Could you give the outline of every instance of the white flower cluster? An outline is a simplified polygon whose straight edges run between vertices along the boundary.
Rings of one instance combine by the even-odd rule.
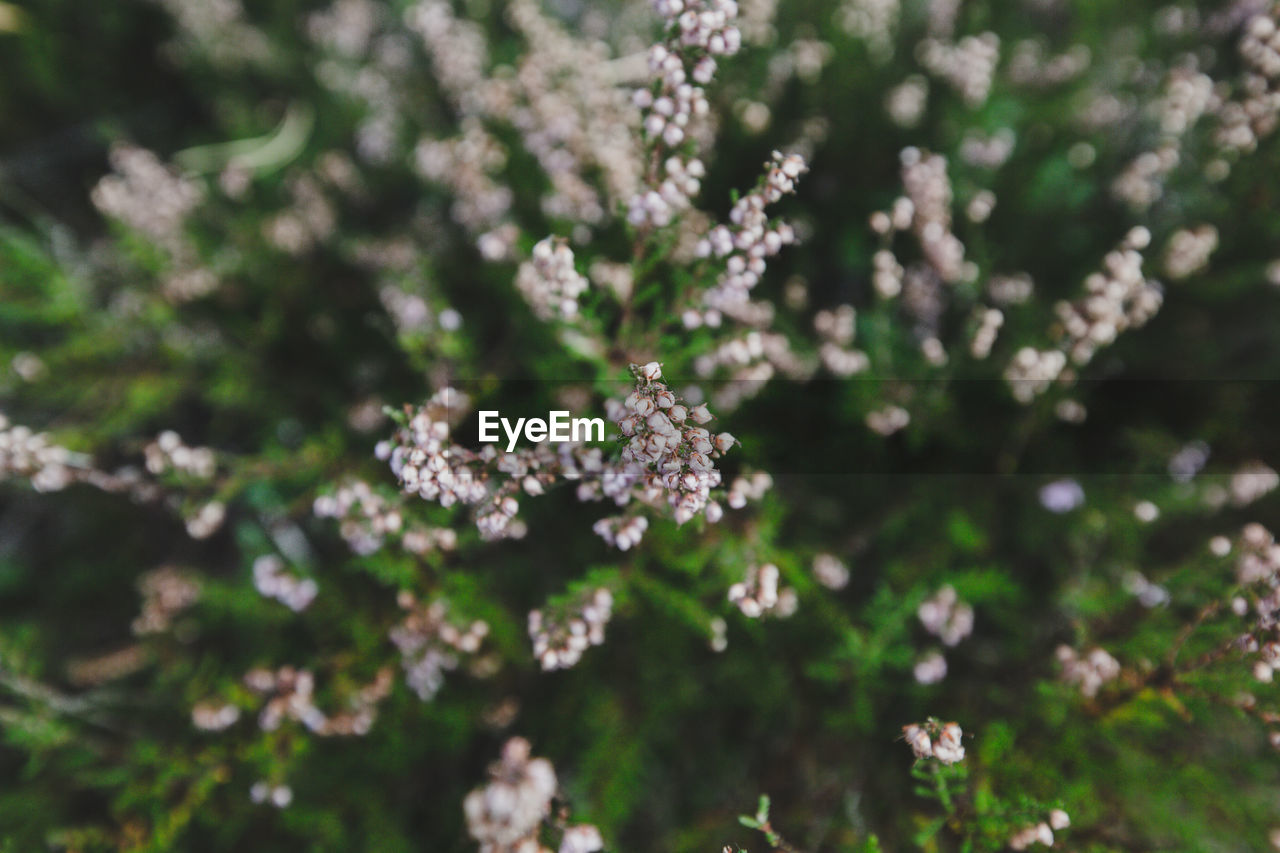
[[[169,629],[175,616],[196,603],[200,597],[200,587],[194,575],[175,567],[164,566],[143,574],[138,582],[138,588],[142,596],[141,614],[132,622],[133,633],[140,635],[159,633]]]
[[[378,672],[373,682],[360,688],[349,699],[351,710],[329,716],[314,705],[314,676],[307,670],[299,670],[287,665],[275,671],[259,668],[245,674],[244,683],[251,691],[269,697],[260,712],[258,722],[262,731],[275,731],[286,718],[298,722],[313,733],[322,736],[340,736],[365,735],[370,731],[376,718],[377,705],[389,695],[392,682],[391,671],[385,667]]]
[[[1194,228],[1179,229],[1170,237],[1165,249],[1163,264],[1166,275],[1173,280],[1184,279],[1204,269],[1208,264],[1210,255],[1218,248],[1219,237],[1217,229],[1211,225],[1201,225]]]
[[[469,117],[462,122],[462,134],[446,140],[423,139],[416,145],[414,164],[418,173],[427,179],[446,185],[455,196],[450,212],[456,221],[474,233],[492,233],[501,226],[513,203],[513,190],[491,177],[505,166],[508,155],[499,142],[482,127],[478,120]]]
[[[733,509],[741,509],[750,501],[758,501],[763,499],[764,495],[773,485],[772,477],[766,472],[758,471],[746,476],[736,477],[729,487],[726,497],[726,503]]]
[[[780,574],[776,565],[765,564],[758,567],[754,566],[749,567],[745,579],[730,586],[727,596],[729,601],[737,606],[744,615],[750,618],[758,618],[765,615],[773,615],[784,619],[794,614],[798,606],[798,598],[794,589],[790,587],[779,589]]]
[[[922,41],[917,48],[917,58],[926,70],[944,80],[956,90],[969,107],[977,107],[985,102],[989,94],[999,56],[1000,39],[994,32],[985,32],[977,36],[965,36],[955,43],[931,38]]]
[[[1247,525],[1242,530],[1238,544],[1238,555],[1236,561],[1236,573],[1238,582],[1243,585],[1251,585],[1261,582],[1265,582],[1270,585],[1275,582],[1277,573],[1280,569],[1280,545],[1276,544],[1273,534],[1261,524],[1255,522]],[[1214,552],[1223,557],[1231,551],[1231,543],[1223,537],[1217,537],[1214,541]]]
[[[280,809],[286,808],[292,801],[293,797],[292,789],[286,785],[274,785],[266,781],[261,780],[254,783],[250,789],[250,798],[253,803],[258,804],[269,803],[273,806]]]
[[[1246,506],[1263,497],[1280,485],[1280,477],[1274,469],[1259,461],[1254,461],[1246,464],[1232,474],[1229,486],[1229,493],[1232,504],[1238,507]]]
[[[489,631],[487,622],[476,620],[462,628],[448,620],[448,607],[444,601],[436,600],[424,606],[410,593],[402,591],[398,597],[398,605],[407,612],[406,617],[389,632],[389,637],[400,652],[408,686],[424,701],[430,701],[443,685],[444,673],[458,668],[460,654],[476,654]]]
[[[1070,81],[1088,69],[1092,60],[1091,52],[1085,44],[1074,45],[1061,54],[1046,55],[1045,45],[1037,39],[1024,39],[1014,45],[1008,67],[1008,76],[1013,83],[1024,86],[1048,87]]]
[[[1021,305],[1027,303],[1031,298],[1034,292],[1034,283],[1031,277],[1024,271],[1009,275],[994,275],[987,281],[986,292],[990,299],[998,305],[1007,306]]]
[[[971,131],[966,134],[960,148],[960,156],[963,161],[971,165],[991,169],[997,168],[1005,163],[1012,154],[1016,143],[1016,135],[1011,128],[1001,128],[987,137],[976,131]]]
[[[918,683],[927,685],[937,683],[944,679],[948,670],[945,656],[937,650],[931,650],[917,660],[913,667],[913,676]]]
[[[189,447],[184,444],[179,434],[171,430],[165,430],[144,448],[145,466],[150,473],[157,476],[171,470],[190,477],[207,480],[214,475],[216,467],[216,458],[212,450],[206,447]]]
[[[848,583],[850,579],[850,572],[848,566],[836,556],[828,553],[819,553],[813,559],[811,569],[816,580],[825,587],[834,590],[843,589]]]
[[[852,347],[856,334],[856,313],[853,305],[843,304],[832,310],[825,309],[818,311],[813,320],[814,326],[822,342],[819,349],[819,357],[823,365],[835,376],[846,377],[864,372],[870,367],[870,361],[865,352]]]
[[[516,286],[538,317],[544,320],[556,318],[570,320],[578,314],[578,299],[589,287],[588,279],[577,272],[574,266],[574,254],[565,241],[548,236],[534,245],[531,260],[522,264],[516,278]]]
[[[456,503],[477,504],[489,496],[484,481],[475,475],[468,464],[474,456],[449,442],[451,426],[470,408],[466,395],[447,387],[440,390],[411,416],[406,426],[397,431],[391,443],[380,444],[377,451],[380,458],[387,459],[405,491],[448,507]]]
[[[45,433],[34,433],[25,426],[11,425],[5,416],[0,412],[0,482],[13,475],[28,480],[37,491],[46,492],[59,491],[71,483],[74,478],[74,472],[70,466],[74,456],[65,448],[52,444]]]
[[[1009,840],[1009,848],[1019,851],[1024,850],[1034,844],[1040,844],[1050,847],[1054,846],[1055,840],[1054,831],[1060,831],[1070,827],[1070,820],[1068,814],[1060,809],[1052,809],[1046,820],[1025,827],[1014,834]]]
[[[111,150],[109,157],[115,173],[101,179],[91,193],[92,202],[100,211],[121,221],[144,234],[169,251],[177,251],[185,244],[182,232],[183,221],[204,198],[199,185],[170,169],[151,152],[131,145],[118,145]]]
[[[1095,648],[1082,658],[1071,646],[1061,645],[1056,649],[1056,657],[1062,667],[1062,679],[1065,683],[1077,686],[1083,696],[1091,698],[1095,696],[1103,685],[1119,676],[1121,668],[1117,660],[1102,648]]]
[[[1244,33],[1239,44],[1239,53],[1247,69],[1242,82],[1240,98],[1224,102],[1218,111],[1219,125],[1215,139],[1225,150],[1246,153],[1254,151],[1260,140],[1274,131],[1280,119],[1280,27],[1276,24],[1280,15],[1280,7],[1270,3],[1270,8],[1252,17],[1244,26]]]
[[[374,492],[368,483],[361,481],[353,481],[338,488],[333,494],[318,496],[313,503],[313,512],[317,517],[340,519],[339,533],[355,553],[365,555],[373,553],[381,548],[387,535],[399,532],[403,526],[403,517],[399,509],[393,506],[382,496]]]
[[[672,154],[693,134],[695,121],[709,114],[709,105],[702,87],[710,83],[716,71],[716,56],[732,56],[741,46],[741,35],[734,24],[739,8],[735,0],[652,0],[656,11],[663,17],[670,34],[666,44],[654,45],[649,51],[648,64],[653,84],[634,93],[633,103],[642,110],[644,130],[662,167],[662,174],[650,174],[649,188],[634,195],[629,202],[628,220],[635,226],[665,226],[673,220],[675,214],[689,206],[690,200],[698,191],[705,171],[701,161]]]
[[[268,554],[256,557],[253,567],[253,572],[255,587],[262,596],[278,600],[295,612],[301,612],[311,604],[318,592],[318,585],[313,578],[300,578],[285,570],[283,559],[276,555]]]
[[[795,193],[796,182],[808,169],[803,157],[797,154],[784,155],[775,150],[760,184],[736,202],[729,213],[730,225],[716,224],[698,244],[696,252],[699,257],[727,258],[725,271],[714,286],[704,294],[704,303],[709,310],[703,320],[714,324],[716,313],[748,301],[750,292],[758,283],[767,265],[767,258],[777,254],[784,247],[796,241],[795,230],[785,222],[771,225],[764,209],[788,194]]]
[[[918,607],[917,615],[926,631],[941,639],[946,646],[954,646],[970,635],[974,626],[974,612],[972,606],[959,600],[958,595],[952,586],[945,585]]]
[[[889,299],[896,297],[901,293],[905,274],[905,270],[891,250],[887,249],[879,249],[873,256],[873,263],[872,282],[877,294],[884,298]],[[880,215],[886,218],[882,221],[873,222],[873,229],[883,223],[886,232],[889,226],[889,217],[882,213]],[[905,227],[910,224],[908,219]]]
[[[947,170],[948,164],[947,158],[940,154],[926,154],[914,147],[908,147],[901,152],[902,178],[906,200],[910,203],[911,227],[919,241],[922,253],[944,282],[955,283],[972,277],[972,267],[964,263],[965,247],[951,231],[953,191]],[[899,217],[891,216],[890,221],[896,224]],[[897,201],[896,206],[906,207]]]
[[[1214,90],[1214,82],[1211,77],[1198,70],[1193,60],[1175,66],[1168,74],[1161,97],[1152,105],[1159,119],[1162,132],[1175,137],[1183,135],[1207,112],[1218,106],[1218,97]]]
[[[604,842],[597,827],[590,825],[578,825],[567,828],[562,837],[557,853],[596,853],[604,849]]]
[[[904,739],[917,759],[934,758],[944,764],[954,764],[964,759],[965,749],[962,742],[963,734],[961,727],[955,722],[941,723],[933,718],[923,723],[911,724],[903,727]]]
[[[867,413],[864,420],[868,428],[879,435],[887,437],[907,427],[910,422],[910,413],[903,407],[891,404]]]
[[[205,731],[222,731],[234,724],[240,717],[240,709],[235,705],[227,703],[205,702],[200,702],[192,707],[192,723],[198,729]]]
[[[649,525],[648,519],[641,515],[622,515],[614,517],[599,519],[593,526],[593,531],[609,544],[623,551],[629,550],[633,546],[638,545]]]
[[[868,51],[877,63],[883,63],[893,56],[893,40],[897,27],[900,14],[900,0],[844,0],[834,15],[837,21],[847,34],[866,42]]]
[[[1144,211],[1163,196],[1165,179],[1180,162],[1179,148],[1175,141],[1166,141],[1153,150],[1146,151],[1135,157],[1113,181],[1111,185],[1112,194],[1138,212]]]
[[[977,327],[970,342],[970,353],[976,359],[984,359],[989,356],[996,339],[998,333],[1004,322],[1004,315],[1001,310],[994,308],[979,308],[975,312],[977,316]]]
[[[1118,334],[1126,329],[1141,327],[1159,310],[1164,295],[1159,284],[1146,278],[1142,271],[1143,257],[1140,251],[1150,244],[1150,232],[1140,226],[1131,230],[1119,246],[1104,257],[1102,271],[1091,273],[1085,280],[1086,297],[1078,303],[1060,302],[1054,308],[1064,330],[1064,348],[1076,364],[1082,365],[1090,361],[1097,349],[1112,343]]]
[[[544,758],[531,758],[531,746],[527,740],[517,737],[504,744],[501,760],[490,767],[488,784],[469,793],[463,803],[469,833],[480,845],[480,853],[542,853],[536,835],[541,824],[550,813],[551,801],[557,790],[557,778],[552,764]]]
[[[1020,348],[1004,371],[1004,377],[1015,399],[1024,404],[1028,404],[1045,391],[1062,375],[1067,366],[1067,355],[1059,350],[1039,350],[1029,346]]]
[[[712,436],[702,425],[714,419],[705,403],[689,408],[661,381],[661,366],[655,361],[642,366],[632,365],[637,387],[627,398],[616,422],[626,442],[621,455],[623,462],[633,462],[643,466],[666,493],[677,523],[683,524],[705,510],[709,519],[718,518],[723,512],[710,498],[711,490],[721,485],[721,476],[713,461],[728,451],[738,441],[728,432]]]
[[[214,500],[203,503],[185,517],[184,521],[187,532],[193,539],[207,539],[220,529],[226,517],[226,506],[222,502]]]
[[[893,123],[905,129],[916,128],[923,117],[928,103],[929,86],[926,78],[919,74],[911,74],[901,83],[889,89],[884,100],[885,110]]]
[[[564,610],[561,614],[546,616],[542,610],[531,610],[528,617],[528,631],[532,642],[534,655],[545,671],[570,668],[579,661],[585,649],[603,644],[605,637],[605,628],[612,615],[613,597],[608,588],[598,588]]]

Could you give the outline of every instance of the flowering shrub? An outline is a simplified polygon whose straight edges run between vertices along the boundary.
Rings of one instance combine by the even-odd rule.
[[[300,0],[260,7],[237,0],[0,6],[0,348],[0,726],[0,839],[12,850],[755,850],[1279,849],[1280,547],[1275,540],[1280,239],[1271,178],[1280,166],[1280,7],[1273,2],[1143,4],[932,0],[608,0]],[[556,437],[557,413],[606,427]],[[480,412],[524,425],[493,442]]]

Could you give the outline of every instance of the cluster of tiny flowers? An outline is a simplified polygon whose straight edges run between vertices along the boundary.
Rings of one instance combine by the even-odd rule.
[[[1239,44],[1239,53],[1247,69],[1243,80],[1241,97],[1224,102],[1218,112],[1219,126],[1216,133],[1216,142],[1227,151],[1250,152],[1256,148],[1258,141],[1274,131],[1280,118],[1280,28],[1277,24],[1280,8],[1272,3],[1271,8],[1254,16],[1245,24],[1244,33]]]
[[[268,554],[257,557],[253,565],[254,584],[258,592],[265,597],[276,599],[295,612],[301,612],[311,604],[318,592],[318,585],[313,578],[300,578],[286,571],[283,560],[277,555]]]
[[[203,731],[221,731],[227,729],[240,719],[240,709],[235,705],[227,703],[201,702],[192,707],[192,722],[195,727]]]
[[[1056,514],[1066,513],[1077,508],[1085,502],[1085,494],[1083,488],[1077,481],[1070,479],[1063,479],[1051,482],[1042,487],[1039,492],[1039,499],[1042,506],[1046,509]]]
[[[197,540],[209,538],[220,529],[226,517],[226,506],[222,502],[214,500],[201,504],[191,513],[185,517],[184,522],[188,535]]]
[[[945,585],[933,596],[923,602],[917,610],[917,615],[926,631],[942,640],[945,645],[954,646],[970,635],[974,626],[974,612],[972,606],[959,600],[955,589],[949,585]]]
[[[957,91],[968,106],[975,107],[985,102],[989,94],[999,56],[1000,39],[995,33],[985,32],[980,35],[964,37],[954,44],[937,39],[926,39],[917,47],[917,57],[926,70],[944,80]]]
[[[1092,60],[1091,52],[1086,45],[1074,45],[1061,54],[1047,55],[1044,44],[1038,39],[1025,39],[1015,43],[1007,69],[1010,80],[1017,85],[1043,87],[1058,85],[1077,77],[1089,68]]]
[[[528,631],[532,642],[534,655],[545,671],[570,668],[579,661],[585,649],[603,644],[605,637],[605,628],[612,615],[613,597],[607,588],[598,588],[558,615],[545,616],[542,610],[532,610],[528,617]]]
[[[1001,310],[994,308],[982,308],[977,311],[978,324],[970,343],[970,353],[976,359],[984,359],[989,356],[996,339],[998,333],[1004,322],[1004,315]]]
[[[318,496],[313,503],[313,512],[317,517],[340,519],[339,533],[356,554],[371,554],[380,549],[387,535],[400,531],[403,525],[403,518],[400,511],[363,481],[355,481],[339,487],[332,495]]]
[[[945,656],[936,650],[932,650],[923,655],[913,666],[913,676],[918,683],[927,685],[937,683],[944,679],[948,670]]]
[[[468,465],[473,455],[449,443],[450,428],[468,408],[466,396],[451,388],[443,388],[410,417],[407,424],[397,431],[392,442],[378,446],[378,457],[387,459],[405,491],[448,507],[456,503],[473,504],[483,501],[488,494],[483,480],[475,475]]]
[[[1112,194],[1136,211],[1144,211],[1162,197],[1165,179],[1181,161],[1177,142],[1167,141],[1154,150],[1146,151],[1135,157],[1113,181],[1111,187]]]
[[[199,479],[208,479],[213,476],[216,466],[216,458],[212,450],[206,447],[189,447],[184,444],[178,434],[171,430],[165,430],[144,448],[144,455],[146,467],[151,474],[159,476],[169,471],[175,471],[180,474]]]
[[[964,262],[965,247],[951,231],[951,209],[953,194],[946,157],[940,154],[926,154],[912,146],[901,151],[902,177],[905,195],[911,206],[911,227],[917,238],[925,257],[944,282],[953,283],[969,278],[972,271]]]
[[[389,637],[400,653],[407,683],[422,701],[430,701],[443,685],[445,672],[457,669],[460,655],[477,653],[489,630],[488,623],[478,620],[465,627],[459,627],[448,620],[448,606],[439,599],[426,605],[421,605],[411,593],[403,592],[398,597],[399,606],[407,612],[405,618],[389,632]]]
[[[653,45],[648,54],[648,66],[653,82],[650,87],[635,91],[632,102],[642,110],[642,123],[663,171],[649,176],[649,188],[633,195],[629,202],[628,220],[635,226],[666,226],[676,213],[690,206],[690,199],[698,192],[705,169],[699,160],[666,153],[679,148],[693,134],[695,121],[709,114],[709,105],[702,87],[711,82],[716,70],[716,56],[732,56],[741,46],[741,35],[733,23],[739,11],[735,0],[654,0],[654,8],[663,17],[670,34],[666,44]]]
[[[558,853],[596,853],[604,848],[603,839],[597,827],[590,825],[578,825],[569,828],[565,831],[558,849]]]
[[[1229,497],[1232,504],[1238,507],[1247,506],[1268,494],[1280,485],[1280,475],[1276,471],[1260,461],[1255,461],[1246,464],[1233,473],[1229,485]]]
[[[1219,240],[1217,229],[1211,225],[1201,225],[1191,229],[1180,229],[1171,236],[1166,246],[1163,261],[1164,270],[1169,279],[1178,280],[1186,278],[1204,269],[1208,264],[1210,255],[1217,248]]]
[[[1056,656],[1062,668],[1062,680],[1068,684],[1077,686],[1083,696],[1093,698],[1104,684],[1118,677],[1121,671],[1120,665],[1116,659],[1103,649],[1095,648],[1082,658],[1071,646],[1061,645],[1056,651]]]
[[[250,798],[253,803],[258,804],[268,803],[277,808],[284,809],[292,802],[293,796],[292,789],[286,785],[274,785],[268,782],[259,780],[250,787]]]
[[[1015,146],[1016,136],[1011,128],[1001,128],[989,136],[985,136],[976,131],[971,131],[966,134],[960,148],[960,156],[963,161],[971,165],[992,169],[997,168],[1005,163],[1012,154]]]
[[[641,515],[625,515],[608,518],[602,518],[593,524],[593,531],[609,544],[623,551],[629,550],[633,546],[638,545],[648,527],[648,519]]]
[[[569,320],[578,314],[578,298],[587,291],[589,284],[588,279],[577,272],[574,266],[574,254],[566,242],[548,236],[534,245],[531,260],[522,264],[516,278],[516,286],[539,318],[546,320],[557,318]]]
[[[46,492],[59,491],[71,483],[74,478],[73,470],[69,467],[72,460],[72,454],[67,449],[51,443],[44,433],[33,433],[28,427],[11,425],[4,415],[0,413],[0,482],[13,475],[28,480],[37,491]]]
[[[1137,570],[1129,570],[1123,575],[1122,582],[1125,590],[1136,597],[1138,601],[1143,607],[1152,608],[1169,603],[1170,597],[1167,589],[1161,585],[1151,582],[1147,577]],[[1140,509],[1143,505],[1154,506],[1147,502],[1143,502],[1138,505]]]
[[[1054,831],[1064,830],[1070,826],[1070,820],[1068,814],[1059,808],[1050,811],[1046,820],[1025,827],[1014,834],[1009,840],[1009,848],[1019,851],[1024,850],[1034,844],[1040,844],[1051,847],[1055,844]]]
[[[826,553],[820,553],[813,558],[811,569],[816,580],[824,586],[833,590],[843,589],[848,583],[850,579],[850,572],[848,566],[836,556]]]
[[[722,483],[714,461],[738,442],[727,431],[713,436],[702,425],[713,419],[705,403],[689,408],[661,382],[661,367],[656,361],[642,366],[632,366],[637,388],[625,400],[616,422],[626,442],[621,455],[623,462],[641,464],[666,492],[677,523],[683,524],[701,512],[706,512],[709,519],[716,520],[722,513],[720,507],[709,499],[711,491]]]
[[[137,584],[142,597],[141,613],[132,623],[132,631],[138,635],[159,633],[170,629],[173,620],[179,613],[195,604],[200,599],[200,587],[193,574],[171,566],[164,566],[143,574]]]
[[[941,723],[933,718],[923,723],[911,724],[903,727],[904,739],[917,759],[934,758],[944,764],[954,764],[964,759],[965,749],[962,743],[963,733],[961,727],[955,722]]]
[[[843,0],[835,15],[837,22],[851,36],[865,41],[869,52],[876,61],[882,63],[893,56],[893,40],[900,14],[900,0]]]
[[[901,294],[905,274],[905,270],[891,250],[881,248],[873,256],[873,262],[872,283],[878,295],[889,300]],[[885,217],[884,222],[887,231],[889,218],[884,214],[880,214]],[[882,223],[878,222],[873,222],[873,228]]]
[[[275,671],[259,668],[245,674],[244,683],[252,692],[269,697],[258,716],[259,727],[264,731],[274,731],[287,719],[300,723],[313,733],[322,736],[366,735],[371,729],[376,716],[377,704],[388,696],[391,688],[391,671],[385,668],[380,670],[373,682],[359,689],[350,699],[351,710],[328,716],[314,704],[314,676],[307,670],[300,670],[290,666],[284,666]]]
[[[865,422],[868,428],[879,435],[887,437],[907,427],[910,422],[910,413],[899,405],[888,405],[883,408],[871,411],[865,417]]]
[[[758,501],[763,499],[764,495],[773,485],[772,477],[766,472],[758,471],[748,476],[739,476],[730,484],[726,496],[726,502],[731,509],[741,509],[750,501]]]
[[[1067,366],[1067,355],[1059,350],[1040,350],[1028,346],[1018,350],[1004,372],[1004,377],[1015,399],[1022,403],[1029,403],[1049,388],[1063,373]]]
[[[788,588],[779,589],[780,572],[774,564],[765,564],[758,567],[749,567],[745,579],[730,586],[727,596],[729,601],[737,606],[744,615],[750,618],[758,618],[767,614],[782,618],[786,618],[794,614],[798,606],[798,599],[794,589]]]
[[[444,184],[453,192],[455,199],[450,212],[456,221],[474,233],[491,233],[502,224],[513,203],[512,189],[495,180],[491,175],[501,169],[507,160],[506,150],[474,118],[463,119],[461,136],[446,140],[422,139],[416,147],[414,164],[418,173],[427,179]]]
[[[1021,305],[1027,303],[1031,298],[1034,292],[1034,282],[1027,273],[1016,273],[1011,275],[994,275],[987,282],[986,291],[989,298],[998,305],[1007,306]]]
[[[922,75],[914,74],[909,76],[901,83],[889,89],[884,100],[885,110],[894,124],[907,129],[915,128],[920,122],[927,108],[929,89],[927,79]]]
[[[758,283],[767,265],[767,258],[777,254],[784,247],[796,241],[795,229],[785,223],[771,224],[765,212],[767,206],[795,191],[796,180],[809,169],[799,154],[784,155],[776,150],[766,168],[766,173],[759,186],[736,201],[729,215],[730,225],[715,225],[697,245],[696,252],[699,257],[727,258],[726,267],[714,287],[704,293],[704,302],[709,312],[716,312],[748,301],[750,292]]]
[[[171,252],[183,244],[182,222],[201,202],[203,195],[199,185],[171,170],[151,152],[134,146],[120,145],[112,149],[109,156],[115,173],[101,179],[91,194],[92,201],[99,210],[141,232]]]
[[[822,342],[818,353],[824,366],[835,376],[845,377],[863,372],[871,366],[866,353],[851,347],[856,337],[856,313],[853,306],[845,304],[832,310],[822,309],[814,317],[814,326]]]
[[[480,853],[541,853],[542,849],[536,838],[539,827],[550,813],[551,801],[557,790],[557,781],[553,765],[544,758],[531,758],[531,747],[527,740],[516,737],[504,744],[501,760],[489,768],[489,784],[469,793],[464,801],[464,811],[469,833],[479,844]]]
[[[1146,278],[1142,270],[1143,258],[1141,251],[1150,243],[1150,232],[1140,225],[1131,230],[1119,246],[1104,257],[1102,271],[1090,274],[1084,281],[1086,296],[1077,302],[1061,301],[1054,307],[1059,323],[1057,330],[1062,351],[1039,351],[1029,347],[1020,350],[1005,371],[1005,378],[1011,385],[1015,398],[1024,403],[1030,402],[1059,378],[1066,378],[1067,355],[1076,365],[1084,365],[1091,360],[1098,349],[1113,342],[1120,332],[1144,325],[1159,309],[1163,300],[1163,291],[1159,283]]]

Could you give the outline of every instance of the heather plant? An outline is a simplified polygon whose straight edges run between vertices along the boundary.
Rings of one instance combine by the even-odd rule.
[[[1280,547],[1275,540],[1280,227],[1271,211],[1280,155],[1280,6],[1269,2],[1192,3],[731,0],[285,0],[142,0],[0,6],[0,767],[0,840],[11,850],[784,850],[1279,850]]]

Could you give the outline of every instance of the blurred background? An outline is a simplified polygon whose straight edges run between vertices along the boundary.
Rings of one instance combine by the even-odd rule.
[[[1056,807],[1072,816],[1057,845],[1073,850],[1259,851],[1274,843],[1280,772],[1268,734],[1280,706],[1254,662],[1270,627],[1229,546],[1247,522],[1274,523],[1280,434],[1280,220],[1276,216],[1280,57],[1274,4],[938,0],[740,0],[741,52],[719,62],[701,154],[707,170],[690,223],[646,245],[626,223],[626,153],[641,139],[629,92],[647,84],[644,53],[664,35],[648,2],[127,0],[105,4],[0,1],[0,464],[0,834],[5,850],[471,850],[462,800],[516,734],[556,765],[564,821],[597,825],[609,851],[768,849],[770,842],[737,822],[769,793],[774,827],[800,850],[995,850]],[[768,494],[718,525],[654,518],[641,546],[622,553],[589,531],[603,510],[564,489],[521,501],[521,540],[483,542],[466,512],[404,497],[375,447],[397,429],[393,416],[451,383],[482,407],[526,417],[562,407],[595,418],[631,388],[625,364],[653,359],[682,394],[702,394],[741,445],[722,462],[727,482],[768,472]],[[680,241],[725,216],[775,150],[802,152],[810,170],[778,208],[800,239],[771,261],[754,294],[772,307],[741,336],[681,321],[681,293],[711,283]],[[1158,309],[1039,387],[1012,371],[1022,350],[1068,349],[1062,302],[1085,306],[1123,275],[1108,253],[1134,250]],[[568,670],[543,673],[529,648],[528,611],[560,612],[601,586],[615,598],[605,642]],[[564,236],[593,287],[573,328],[537,316],[514,283],[535,241]],[[933,716],[963,725],[970,755],[944,807],[901,740],[902,726]],[[903,198],[942,209],[968,266],[957,276],[939,269],[922,226],[877,227]],[[794,614],[751,620],[725,598],[730,586],[767,561],[798,601]],[[426,691],[403,633],[479,622],[488,630],[479,652],[440,648]],[[262,721],[288,666],[307,671],[329,726]],[[1091,693],[1070,677],[1059,647],[1112,654],[1121,673]],[[921,606],[949,587],[973,624],[954,644],[933,629]],[[990,309],[1001,314],[994,343],[975,345]],[[912,177],[919,161],[942,164],[942,179]],[[457,441],[475,448],[474,419],[465,419]]]

